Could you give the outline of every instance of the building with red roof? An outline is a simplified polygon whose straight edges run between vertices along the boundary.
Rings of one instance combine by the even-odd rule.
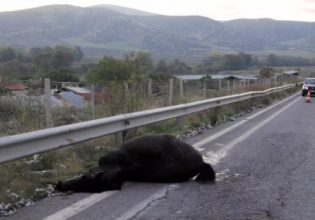
[[[14,94],[17,94],[24,93],[27,89],[28,91],[28,87],[25,85],[21,83],[6,83],[8,84],[4,84],[3,87],[8,90]]]

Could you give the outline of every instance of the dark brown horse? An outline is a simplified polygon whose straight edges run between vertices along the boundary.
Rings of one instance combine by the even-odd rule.
[[[190,145],[170,135],[151,135],[134,139],[122,145],[120,149],[109,153],[99,159],[99,167],[89,173],[78,178],[58,183],[55,188],[60,191],[89,192],[99,192],[109,190],[116,190],[121,189],[123,183],[127,181],[146,182],[171,183],[182,182],[187,181],[196,175],[196,181],[203,182],[211,182],[215,181],[215,173],[211,165],[204,162],[201,154]]]

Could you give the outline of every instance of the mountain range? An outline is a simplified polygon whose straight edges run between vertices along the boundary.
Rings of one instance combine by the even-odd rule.
[[[133,9],[109,5],[99,5],[91,7],[79,7],[68,5],[52,5],[31,9],[0,13],[0,45],[8,45],[23,48],[53,46],[60,44],[80,46],[87,56],[121,55],[129,51],[147,51],[162,56],[202,56],[212,52],[241,52],[255,53],[280,52],[288,54],[303,53],[315,53],[315,22],[281,21],[269,19],[242,19],[227,21],[217,21],[206,17],[196,16],[168,16],[155,14]]]

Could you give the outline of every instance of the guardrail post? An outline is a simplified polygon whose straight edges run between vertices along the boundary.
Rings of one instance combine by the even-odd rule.
[[[184,117],[177,117],[176,120],[176,125],[181,131],[184,127]]]
[[[52,127],[52,112],[51,95],[51,88],[50,79],[46,78],[45,81],[45,115],[46,127]]]
[[[123,144],[123,133],[121,132],[117,132],[119,133],[115,133],[115,142],[117,146],[119,146]]]

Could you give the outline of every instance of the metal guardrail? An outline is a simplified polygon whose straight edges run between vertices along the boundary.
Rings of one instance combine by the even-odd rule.
[[[0,163],[20,158],[42,152],[54,149],[73,144],[103,136],[146,125],[173,118],[179,117],[220,106],[245,100],[255,97],[261,96],[280,91],[295,87],[297,84],[291,84],[289,85],[273,88],[263,91],[256,91],[204,100],[195,102],[148,110],[120,115],[68,125],[56,127],[10,136],[0,137]]]

